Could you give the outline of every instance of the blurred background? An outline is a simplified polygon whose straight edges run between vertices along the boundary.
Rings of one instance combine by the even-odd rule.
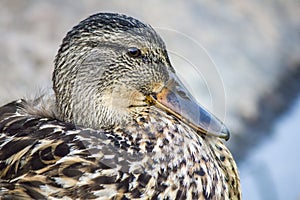
[[[68,31],[81,20],[92,14],[99,12],[117,12],[130,15],[152,25],[162,36],[166,43],[171,56],[171,61],[179,74],[198,100],[227,124],[232,133],[231,139],[227,144],[237,161],[240,172],[243,194],[243,199],[274,199],[300,199],[300,151],[297,146],[300,138],[300,0],[270,0],[260,1],[256,0],[240,1],[236,0],[222,1],[204,1],[200,0],[184,1],[167,0],[163,1],[154,0],[108,1],[91,0],[87,1],[59,0],[46,1],[38,0],[33,1],[3,0],[0,3],[0,105],[19,98],[33,97],[40,91],[51,86],[51,76],[54,58],[62,39]]]

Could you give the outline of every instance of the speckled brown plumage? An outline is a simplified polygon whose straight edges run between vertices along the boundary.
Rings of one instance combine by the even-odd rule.
[[[0,196],[4,199],[45,199],[49,198],[82,199],[241,199],[239,179],[236,165],[230,153],[217,133],[210,132],[205,120],[214,120],[213,116],[208,114],[201,118],[205,123],[199,125],[190,120],[194,115],[182,111],[182,117],[178,111],[172,113],[164,111],[164,105],[160,107],[160,94],[174,72],[168,59],[163,42],[151,27],[125,15],[99,13],[83,21],[70,32],[64,40],[56,59],[54,77],[54,88],[55,96],[33,100],[18,100],[0,108]],[[106,98],[113,94],[121,98],[107,104]],[[223,125],[217,121],[212,121],[216,127],[220,127],[224,131]],[[113,119],[106,119],[114,116],[114,112],[124,112]],[[194,101],[187,92],[187,101]],[[122,41],[122,47],[117,46],[118,40]],[[207,128],[207,133],[196,127]],[[105,46],[104,54],[113,58],[103,56],[103,46]],[[179,103],[186,102],[177,97]],[[89,106],[96,101],[99,105]],[[96,84],[101,86],[95,91]],[[85,105],[88,101],[92,101],[89,105]],[[130,92],[130,98],[126,96]],[[75,78],[78,83],[74,83]]]

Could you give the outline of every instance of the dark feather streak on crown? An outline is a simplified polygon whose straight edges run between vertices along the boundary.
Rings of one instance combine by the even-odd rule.
[[[88,32],[90,33],[98,29],[103,29],[111,32],[114,31],[120,31],[125,32],[132,29],[136,29],[147,28],[148,26],[138,20],[128,16],[114,13],[100,13],[92,15],[83,21],[82,21],[77,25],[70,31],[67,33],[67,37],[65,39],[71,38],[75,35],[79,36],[79,34],[77,33],[84,32]]]

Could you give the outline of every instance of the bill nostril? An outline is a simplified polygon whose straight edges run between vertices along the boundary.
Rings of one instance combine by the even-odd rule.
[[[182,98],[187,100],[191,100],[190,99],[185,92],[181,90],[177,90],[177,94]]]

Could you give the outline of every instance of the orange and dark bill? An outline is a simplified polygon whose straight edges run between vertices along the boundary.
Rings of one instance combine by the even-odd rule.
[[[147,96],[149,102],[150,101],[156,106],[160,108],[173,115],[191,127],[195,130],[200,134],[210,135],[213,136],[223,138],[227,141],[230,137],[230,133],[224,124],[217,118],[214,115],[207,111],[200,105],[197,102],[189,92],[180,81],[176,75],[172,74],[171,78],[168,83],[159,93]]]

